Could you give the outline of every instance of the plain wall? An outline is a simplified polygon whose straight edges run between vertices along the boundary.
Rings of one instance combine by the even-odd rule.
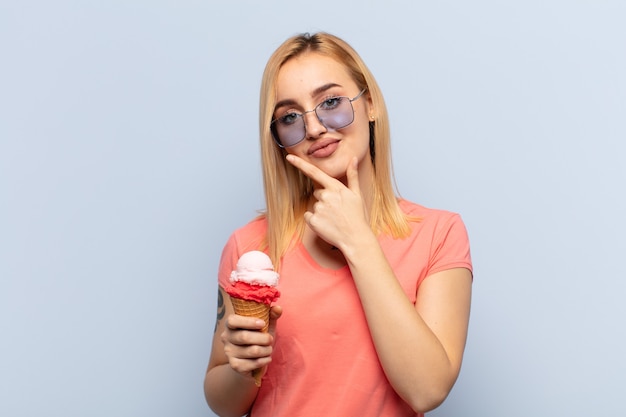
[[[197,1],[63,1],[1,1],[0,12],[0,416],[211,416],[201,389],[216,318],[216,272],[221,250],[229,235],[264,207],[258,150],[257,113],[261,74],[268,56],[287,37],[299,32],[325,30],[343,37],[359,51],[383,88],[391,118],[396,179],[402,196],[425,205],[460,212],[470,233],[475,274],[470,332],[462,374],[447,401],[431,416],[548,416],[623,415],[626,381],[625,278],[626,82],[626,3],[620,1],[422,2],[382,2],[319,0],[315,2]]]

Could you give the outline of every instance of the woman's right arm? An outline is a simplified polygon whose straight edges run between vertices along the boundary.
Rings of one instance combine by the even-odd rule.
[[[204,383],[205,396],[209,405],[214,412],[221,416],[242,416],[249,412],[258,392],[251,372],[270,363],[273,344],[273,330],[275,321],[280,315],[281,311],[279,307],[273,307],[269,333],[263,333],[259,331],[264,325],[264,321],[253,318],[240,316],[234,314],[230,298],[220,286],[218,296],[218,314],[209,363]]]

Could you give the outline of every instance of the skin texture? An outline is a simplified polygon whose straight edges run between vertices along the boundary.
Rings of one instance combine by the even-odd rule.
[[[318,120],[312,111],[304,116],[307,129],[306,139],[287,150],[287,160],[315,182],[315,191],[304,217],[306,224],[303,243],[313,258],[325,268],[338,268],[347,264],[355,282],[380,361],[393,388],[414,410],[424,412],[435,408],[446,398],[460,371],[469,318],[472,278],[469,269],[457,268],[439,272],[425,279],[420,287],[415,306],[408,300],[392,271],[369,224],[368,216],[371,198],[366,191],[370,189],[374,173],[369,153],[369,135],[368,124],[375,111],[368,97],[364,96],[353,103],[355,114],[354,123],[338,131],[328,131]],[[223,304],[218,307],[218,320],[205,385],[207,399],[212,408],[221,415],[243,415],[249,410],[258,392],[250,372],[271,362],[275,324],[283,311],[279,306],[273,307],[269,334],[256,331],[264,326],[262,321],[234,315],[228,296],[220,289]],[[289,61],[280,69],[277,82],[277,103],[288,101],[289,105],[275,109],[275,116],[291,109],[303,113],[330,96],[357,96],[359,88],[341,64],[330,58],[314,53],[307,53]]]

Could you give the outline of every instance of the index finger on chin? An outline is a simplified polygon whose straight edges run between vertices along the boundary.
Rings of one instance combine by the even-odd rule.
[[[332,182],[333,178],[329,176],[317,167],[295,155],[289,154],[286,157],[287,161],[295,167],[312,180],[318,183],[324,187],[328,187]]]

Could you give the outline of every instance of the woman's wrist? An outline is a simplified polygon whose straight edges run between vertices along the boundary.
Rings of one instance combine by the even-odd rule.
[[[346,259],[347,263],[353,263],[352,261],[363,259],[364,256],[369,256],[374,249],[380,248],[378,240],[376,236],[369,227],[365,231],[352,234],[350,241],[344,244],[340,244],[338,247]]]

